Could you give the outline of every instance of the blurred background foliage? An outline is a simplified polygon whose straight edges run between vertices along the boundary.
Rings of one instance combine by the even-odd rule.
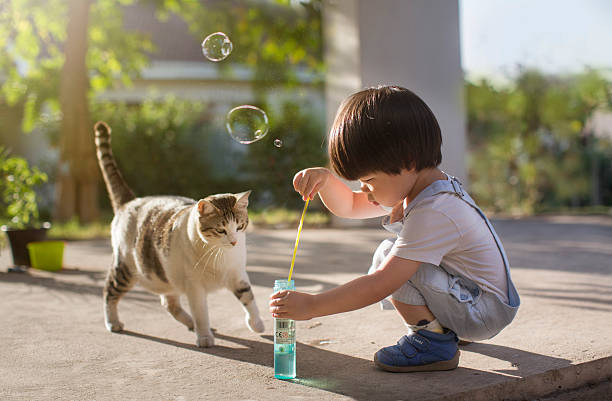
[[[45,165],[52,185],[61,188],[59,176],[73,175],[77,182],[99,182],[97,194],[104,212],[109,210],[106,192],[95,169],[83,172],[83,163],[94,154],[88,152],[94,141],[81,141],[82,131],[70,132],[61,124],[75,114],[73,109],[67,114],[66,105],[80,98],[89,99],[76,115],[88,114],[84,121],[107,120],[115,130],[114,151],[128,181],[138,194],[178,194],[197,198],[219,192],[235,192],[249,188],[254,190],[254,205],[292,202],[289,197],[298,198],[287,184],[292,169],[323,161],[320,143],[324,117],[313,115],[313,107],[298,94],[293,101],[266,110],[272,119],[267,140],[239,150],[231,141],[220,121],[210,115],[215,101],[195,102],[157,93],[140,103],[115,103],[103,100],[103,95],[113,90],[131,87],[158,52],[151,33],[141,29],[125,29],[130,7],[153,11],[158,22],[178,17],[186,24],[196,41],[211,32],[222,31],[230,35],[235,50],[226,61],[216,64],[222,79],[232,79],[236,69],[248,67],[254,105],[268,105],[274,90],[292,90],[299,84],[298,74],[307,75],[307,85],[321,92],[323,75],[320,0],[298,3],[289,0],[228,2],[179,0],[81,0],[11,0],[0,3],[0,120],[0,139],[38,130],[46,133],[60,157],[53,165]],[[88,92],[83,97],[67,96],[62,90],[62,75],[68,80],[80,78],[65,73],[69,58],[70,21],[85,19],[87,83],[69,89]],[[300,137],[295,139],[286,138],[286,146],[298,149],[291,157],[280,151],[267,155],[270,150],[277,150],[269,142],[287,128]],[[49,217],[54,213],[53,206],[70,204],[48,187],[44,193],[55,197],[55,201],[43,201],[43,214]],[[270,189],[272,183],[285,182],[284,187]],[[77,206],[72,212],[78,219],[83,211]],[[86,186],[84,196],[91,199],[91,188]],[[91,209],[86,216],[101,215]],[[262,165],[280,167],[261,169]],[[254,176],[257,170],[266,176]]]
[[[468,118],[469,174],[472,193],[482,206],[492,211],[516,214],[527,214],[589,206],[612,205],[612,145],[609,137],[599,137],[586,126],[595,111],[612,110],[612,85],[601,72],[589,70],[582,73],[564,76],[545,75],[535,70],[523,70],[508,84],[498,87],[485,79],[475,82],[467,82],[465,88]]]
[[[142,70],[150,64],[150,57],[158,50],[147,33],[125,29],[123,14],[124,8],[141,4],[156,8],[156,17],[161,21],[167,20],[171,14],[178,16],[187,23],[191,32],[198,38],[205,32],[223,31],[231,37],[235,51],[232,56],[218,66],[228,74],[237,66],[247,65],[254,70],[252,82],[256,93],[264,100],[267,90],[279,86],[290,87],[296,85],[299,67],[309,70],[316,77],[323,77],[320,1],[302,2],[297,9],[291,0],[259,1],[124,0],[82,0],[90,3],[87,52],[90,97],[95,101],[95,96],[111,88],[130,87],[134,78],[140,77]],[[65,59],[63,47],[66,40],[69,2],[64,0],[7,0],[0,2],[0,55],[1,92],[4,107],[17,106],[22,113],[22,130],[27,133],[40,123],[43,129],[50,116],[60,111],[59,96],[60,72]],[[321,78],[314,83],[323,84]]]
[[[271,108],[272,89],[297,90],[299,74],[308,73],[312,77],[308,84],[322,92],[324,68],[320,1],[297,2],[288,0],[266,1],[100,0],[92,2],[89,17],[87,57],[89,110],[93,121],[106,120],[113,129],[113,150],[124,177],[138,195],[175,194],[198,198],[214,193],[253,190],[253,210],[272,208],[300,209],[302,202],[292,189],[291,179],[299,169],[326,163],[324,115],[317,111],[325,109],[296,97]],[[612,207],[612,146],[609,138],[596,136],[585,128],[594,111],[612,109],[610,71],[587,70],[582,73],[563,76],[549,75],[533,70],[521,70],[503,86],[489,80],[465,81],[465,92],[468,120],[469,177],[472,194],[486,210],[498,212],[525,214],[601,205],[604,211]],[[149,63],[157,48],[146,33],[124,29],[123,9],[139,4],[154,7],[159,21],[178,15],[197,38],[204,32],[223,31],[230,36],[236,49],[226,61],[218,64],[222,77],[230,77],[238,66],[248,66],[252,71],[253,104],[267,111],[272,125],[267,136],[253,145],[236,145],[211,111],[211,104],[156,94],[138,104],[101,100],[100,95],[111,89],[129,87]],[[63,48],[67,36],[68,2],[61,0],[13,0],[0,2],[0,139],[23,133],[7,130],[17,120],[20,132],[45,131],[53,147],[61,144],[60,72],[65,59]],[[99,207],[108,214],[111,208],[99,177]],[[52,186],[62,159],[54,165],[38,166],[48,174]],[[42,216],[51,216],[50,202],[43,202]],[[281,139],[282,147],[273,146],[274,139]]]
[[[236,145],[227,133],[226,128],[217,124],[204,103],[181,100],[173,96],[167,96],[161,99],[150,99],[139,105],[111,102],[102,102],[93,104],[92,113],[96,120],[105,120],[111,127],[113,152],[123,176],[138,196],[162,194],[176,194],[199,199],[214,193],[253,191],[250,199],[253,209],[276,207],[299,207],[303,203],[292,187],[293,174],[305,166],[326,164],[326,154],[323,145],[323,127],[321,120],[296,103],[285,102],[279,112],[269,111],[270,130],[263,139],[250,145]],[[106,211],[111,209],[106,190],[100,182],[101,194],[100,201]],[[282,146],[277,147],[273,144],[275,139],[282,141]]]
[[[38,224],[39,214],[38,204],[37,206],[35,187],[47,181],[47,175],[36,167],[30,167],[25,158],[11,155],[3,146],[0,146],[0,225],[5,225],[13,229],[23,229],[33,224]]]

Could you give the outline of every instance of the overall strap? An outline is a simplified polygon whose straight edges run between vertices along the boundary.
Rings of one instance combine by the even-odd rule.
[[[491,223],[484,213],[476,204],[466,191],[463,190],[462,185],[458,179],[445,173],[448,179],[435,181],[422,191],[408,204],[404,210],[404,217],[422,200],[440,193],[455,193],[457,196],[476,210],[486,223],[495,241],[502,258],[508,279],[508,291],[509,301],[511,306],[518,306],[520,302],[517,291],[512,283],[510,275],[510,265],[506,253],[498,236]]]

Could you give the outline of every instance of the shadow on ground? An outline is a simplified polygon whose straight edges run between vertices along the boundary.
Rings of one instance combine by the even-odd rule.
[[[102,290],[106,272],[86,270],[82,270],[75,268],[65,268],[60,271],[55,273],[51,276],[46,276],[32,275],[27,272],[23,273],[8,273],[0,272],[0,282],[15,283],[23,283],[32,286],[42,287],[53,290],[82,295],[90,295],[102,298]],[[125,299],[144,302],[159,302],[159,297],[143,290],[136,289],[132,289],[125,295]],[[91,284],[82,282],[84,276],[87,280],[91,281]],[[79,281],[70,280],[77,276],[79,277]]]
[[[326,273],[346,273],[365,274],[370,266],[373,254],[379,242],[388,235],[382,230],[367,230],[365,235],[361,232],[350,233],[350,238],[347,242],[347,233],[340,230],[330,230],[333,236],[343,237],[344,241],[322,240],[312,231],[302,235],[295,263],[295,273],[303,273],[324,275]],[[291,262],[295,239],[290,237],[280,238],[269,232],[258,232],[256,236],[247,237],[248,265],[262,265],[288,272]],[[265,281],[262,285],[269,286],[271,281]]]
[[[542,355],[500,345],[481,343],[473,343],[462,348],[462,352],[473,352],[509,362],[510,369],[493,372],[461,367],[452,372],[425,372],[405,374],[388,373],[377,369],[371,360],[352,356],[298,342],[297,349],[297,366],[298,378],[286,381],[296,385],[310,387],[350,397],[357,400],[411,398],[406,389],[412,388],[422,394],[423,390],[427,388],[429,379],[439,384],[446,377],[453,375],[452,383],[465,381],[474,384],[481,382],[491,384],[491,377],[501,380],[509,375],[518,378],[530,375],[529,368],[516,362],[530,360],[551,368],[566,366],[570,364],[570,360]],[[215,338],[239,345],[239,349],[216,344],[213,348],[199,348],[194,345],[131,331],[124,331],[120,334],[227,359],[255,364],[273,369],[273,340],[271,335],[261,335],[262,342],[222,334],[215,331]],[[432,396],[441,396],[448,393],[448,389],[441,388],[430,390]]]

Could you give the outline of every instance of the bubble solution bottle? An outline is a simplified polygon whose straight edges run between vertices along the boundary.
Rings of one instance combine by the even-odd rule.
[[[274,377],[280,379],[292,379],[296,377],[296,340],[295,321],[290,319],[283,319],[275,318],[274,349]],[[295,284],[294,280],[275,280],[274,287],[274,292],[282,290],[295,290]]]

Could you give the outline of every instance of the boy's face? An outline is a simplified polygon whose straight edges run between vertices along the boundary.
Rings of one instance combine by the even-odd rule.
[[[392,207],[404,200],[414,185],[416,180],[416,173],[412,170],[408,170],[402,169],[399,175],[391,175],[380,172],[375,172],[367,175],[359,179],[361,191],[368,195],[368,199],[372,204]]]

